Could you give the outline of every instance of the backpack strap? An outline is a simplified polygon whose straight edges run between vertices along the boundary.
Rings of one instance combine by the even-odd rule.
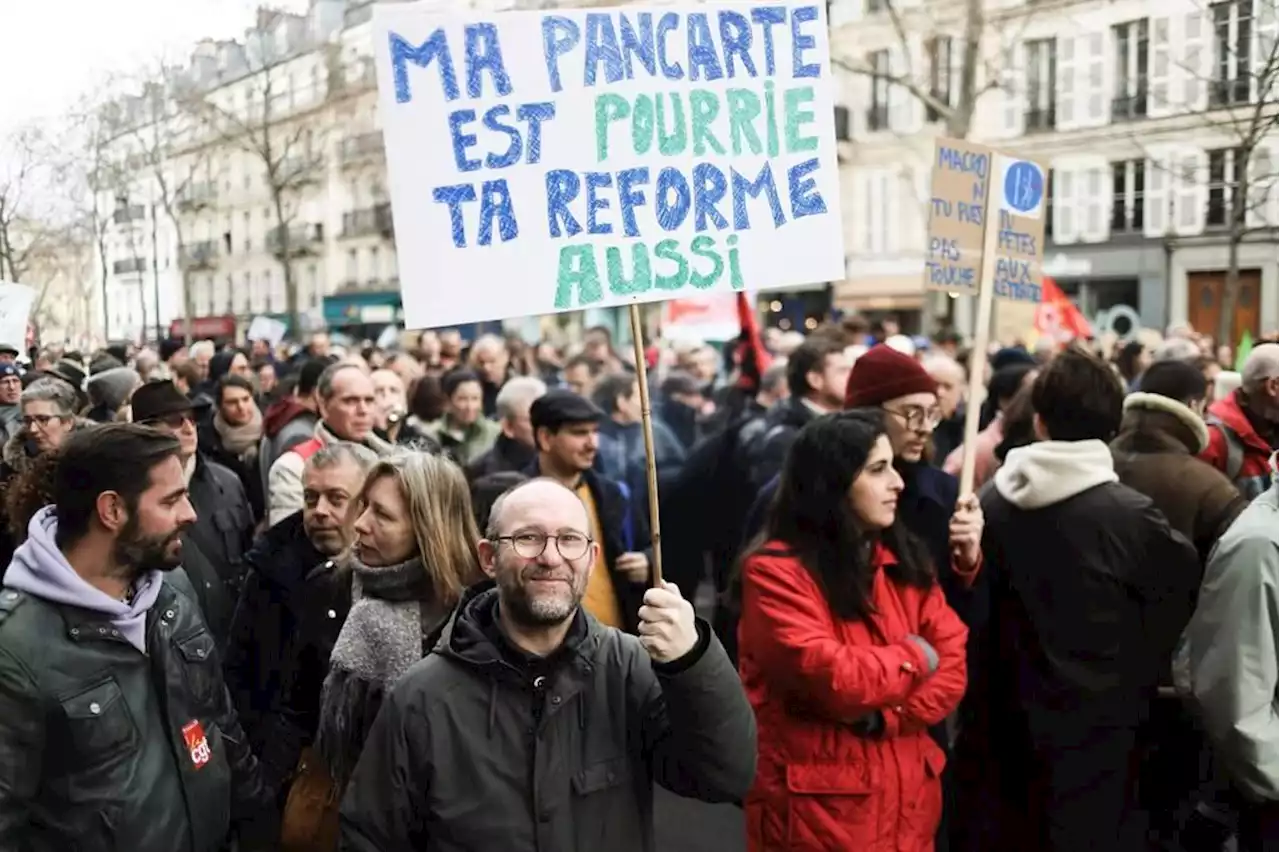
[[[1243,466],[1245,447],[1239,436],[1224,422],[1217,418],[1210,418],[1205,422],[1210,426],[1218,430],[1223,436],[1227,452],[1227,463],[1225,472],[1228,478],[1234,482],[1238,477]]]

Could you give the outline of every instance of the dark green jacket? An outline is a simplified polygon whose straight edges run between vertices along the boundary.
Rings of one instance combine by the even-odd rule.
[[[699,622],[700,643],[685,658],[666,665],[654,664],[636,637],[602,625],[581,609],[562,647],[548,659],[522,659],[495,627],[497,590],[483,585],[469,589],[431,654],[408,670],[384,703],[368,737],[341,807],[341,852],[653,852],[653,784],[708,802],[741,801],[754,781],[757,752],[755,718],[733,666],[705,622]]]
[[[227,695],[213,641],[193,600],[166,579],[154,606],[148,611],[145,657],[97,613],[49,602],[8,588],[0,590],[0,851],[15,852],[211,852],[228,848],[234,822],[249,847],[271,833],[274,816],[269,813],[256,759],[250,752]],[[201,732],[209,752],[201,749]]]

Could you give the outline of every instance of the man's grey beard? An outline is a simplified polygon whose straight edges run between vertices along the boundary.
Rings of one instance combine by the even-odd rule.
[[[519,578],[511,576],[507,583],[499,579],[498,585],[502,609],[516,623],[524,626],[540,628],[556,626],[573,617],[579,607],[585,592],[585,578],[580,589],[574,581],[571,596],[567,599],[563,597],[549,598],[532,598],[522,586],[518,585]]]

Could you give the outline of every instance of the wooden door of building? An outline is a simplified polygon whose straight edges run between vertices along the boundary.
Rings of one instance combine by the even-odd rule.
[[[1198,332],[1216,337],[1223,297],[1226,274],[1225,270],[1194,272],[1188,273],[1188,296],[1187,315],[1189,324]],[[1240,270],[1240,291],[1233,321],[1231,341],[1218,341],[1235,347],[1247,328],[1253,338],[1259,335],[1261,272],[1257,269]]]

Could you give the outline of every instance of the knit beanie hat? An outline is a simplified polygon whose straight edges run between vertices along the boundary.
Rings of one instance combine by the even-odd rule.
[[[130,394],[141,382],[139,374],[131,368],[122,366],[105,370],[90,376],[87,385],[87,394],[93,406],[101,405],[112,411],[118,410],[125,402]]]
[[[855,361],[846,387],[845,408],[873,407],[895,398],[916,393],[937,393],[937,383],[914,358],[898,351],[885,344],[880,344],[873,347]]]

